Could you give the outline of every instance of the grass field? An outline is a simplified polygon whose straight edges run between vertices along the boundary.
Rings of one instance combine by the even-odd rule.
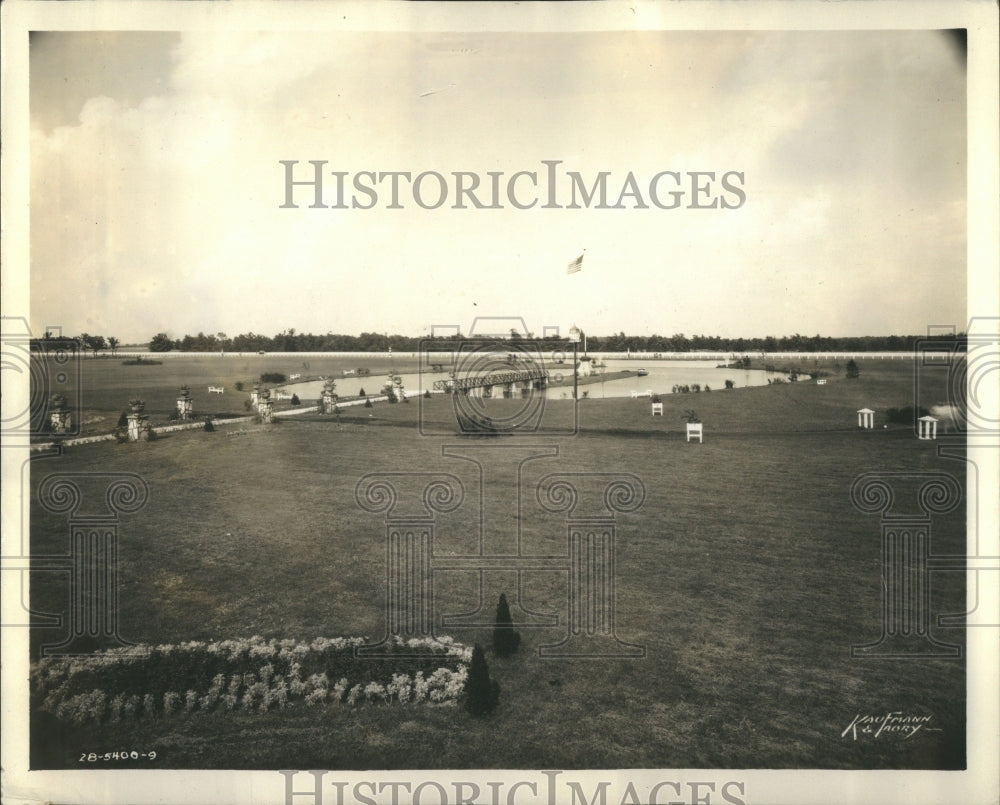
[[[964,660],[852,660],[849,648],[880,635],[880,520],[853,508],[848,491],[858,474],[875,471],[948,471],[965,487],[965,462],[946,458],[901,426],[862,433],[855,428],[857,408],[910,405],[913,368],[906,362],[861,361],[861,378],[664,397],[664,417],[650,417],[648,400],[586,400],[580,404],[580,433],[561,439],[542,430],[531,443],[558,446],[558,456],[525,465],[525,489],[549,472],[629,472],[641,478],[647,495],[642,509],[618,519],[616,625],[619,638],[646,647],[644,659],[541,660],[534,650],[565,635],[566,576],[551,572],[526,573],[520,598],[514,572],[486,573],[485,602],[491,612],[500,591],[529,610],[559,613],[561,626],[522,630],[521,651],[508,660],[487,656],[502,689],[499,709],[488,719],[474,719],[460,709],[427,707],[294,707],[259,715],[202,712],[76,729],[35,720],[33,766],[72,767],[83,747],[141,746],[156,749],[160,768],[960,768],[964,766],[965,670]],[[420,437],[415,424],[419,413],[443,426],[453,419],[448,398],[356,410],[339,419],[306,415],[240,437],[196,431],[170,434],[152,443],[87,445],[32,465],[33,488],[52,472],[138,472],[150,486],[150,503],[122,520],[120,634],[136,642],[365,635],[377,640],[385,633],[385,526],[381,517],[362,511],[353,500],[357,479],[372,472],[450,472],[462,478],[468,500],[453,514],[439,516],[436,552],[468,553],[478,522],[475,465],[441,455],[443,443],[482,450],[487,471],[494,471],[499,440]],[[115,412],[121,384],[136,381],[149,401],[158,395],[135,371],[158,373],[165,401],[191,374],[165,361],[161,367],[109,367],[93,374],[94,411],[104,398]],[[856,715],[891,712],[931,715],[940,732],[924,732],[910,740],[855,740],[841,734]],[[522,525],[526,553],[565,551],[565,522],[532,506],[529,493]],[[448,572],[435,582],[437,614],[476,609],[473,573]],[[35,556],[67,551],[67,523],[32,504],[31,543]],[[965,553],[964,507],[933,520],[933,552]],[[962,612],[965,602],[963,573],[938,573],[932,579],[932,612]],[[49,572],[32,576],[32,608],[46,612],[66,611],[65,578]],[[262,371],[299,370],[270,363],[205,372],[205,382],[229,383]],[[684,443],[682,413],[695,408],[705,425],[705,444]],[[512,513],[518,489],[500,478],[486,493]],[[440,630],[465,643],[491,643],[487,627]],[[60,629],[35,629],[31,649],[61,639]],[[934,629],[939,639],[964,645],[961,629]],[[946,402],[943,372],[928,382]],[[514,515],[487,528],[499,540]],[[310,358],[313,375],[333,370]]]

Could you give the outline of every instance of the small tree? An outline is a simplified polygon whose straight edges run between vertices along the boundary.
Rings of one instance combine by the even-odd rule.
[[[297,406],[301,404],[298,395],[293,393],[292,398],[291,396],[290,404],[294,406]]]
[[[733,389],[735,385],[733,380],[728,379],[726,380],[725,381],[725,386],[726,390]]]
[[[364,407],[367,408],[371,408],[373,407],[372,403],[370,399],[366,397],[365,400]]]
[[[480,644],[476,643],[474,647],[465,686],[465,709],[474,716],[483,716],[492,712],[496,707],[499,699],[500,689],[498,682],[491,679],[484,652]]]
[[[505,657],[514,654],[518,649],[520,641],[520,634],[513,627],[513,621],[505,594],[500,594],[493,633],[493,642],[494,654],[499,657]]]
[[[206,416],[204,423],[204,432],[214,432],[215,429],[212,421],[210,417]]]
[[[237,381],[235,384],[235,389],[238,391],[243,391],[244,389],[244,383],[241,381]]]
[[[846,377],[853,379],[859,377],[859,368],[855,360],[852,359],[847,362],[846,367]]]

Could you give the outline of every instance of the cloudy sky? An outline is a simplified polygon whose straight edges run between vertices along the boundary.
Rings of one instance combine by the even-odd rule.
[[[590,333],[702,333],[730,336],[924,333],[928,325],[966,323],[966,70],[961,44],[944,32],[620,32],[590,33],[39,33],[31,39],[31,324],[36,332],[51,324],[139,343],[158,333],[311,331],[423,333],[436,324],[468,327],[475,316],[523,316],[530,330],[577,324]],[[362,171],[438,172],[450,184],[445,204],[429,210],[439,193],[436,179],[422,185],[424,208],[404,181],[394,210],[386,179],[371,209],[354,208],[352,177]],[[590,184],[607,171],[608,205],[614,206],[631,171],[646,209],[628,194],[621,209],[571,208],[569,170]],[[294,188],[297,209],[286,209],[283,160],[298,160],[296,179],[312,178],[311,160],[325,160],[324,209],[312,208],[312,189]],[[500,172],[500,209],[455,208],[454,171],[481,178],[480,198],[489,205],[489,172]],[[665,170],[680,173],[687,191],[676,209],[659,209],[649,198],[649,180]],[[710,189],[731,207],[693,209],[689,171],[715,172]],[[546,208],[544,160],[560,160],[559,208]],[[540,190],[521,177],[517,193],[534,208],[517,210],[508,200],[505,182],[518,171],[537,172]],[[739,172],[745,202],[717,182],[726,172]],[[347,173],[346,209],[337,209],[333,171]],[[582,253],[583,270],[568,277],[565,265]]]

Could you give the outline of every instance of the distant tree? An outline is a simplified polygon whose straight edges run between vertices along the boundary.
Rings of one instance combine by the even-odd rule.
[[[483,716],[492,712],[498,704],[500,689],[498,682],[491,679],[484,652],[480,644],[476,643],[474,647],[465,686],[465,709],[474,716]]]
[[[112,336],[107,337],[107,344],[111,351],[112,355],[116,354],[117,349],[120,344],[120,340],[116,337]]]
[[[158,333],[153,337],[149,343],[149,350],[152,352],[165,352],[170,351],[174,348],[174,343],[166,333]]]
[[[517,651],[520,641],[520,634],[514,630],[512,617],[510,611],[508,601],[505,594],[500,594],[493,633],[493,645],[495,655],[499,657],[509,656]]]
[[[358,395],[360,397],[367,397],[366,393],[364,389],[365,388],[361,388]]]
[[[92,335],[89,340],[89,346],[96,358],[98,352],[107,348],[107,343],[105,337],[101,335]]]
[[[847,362],[846,367],[846,377],[851,379],[858,378],[860,373],[859,368],[855,360],[853,358]]]

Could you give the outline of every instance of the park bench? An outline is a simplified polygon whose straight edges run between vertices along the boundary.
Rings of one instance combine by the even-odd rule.
[[[646,390],[641,392],[639,391],[631,391],[631,398],[636,399],[642,397],[652,397],[652,390]]]
[[[208,386],[208,392],[211,393],[224,394],[224,386]]]

